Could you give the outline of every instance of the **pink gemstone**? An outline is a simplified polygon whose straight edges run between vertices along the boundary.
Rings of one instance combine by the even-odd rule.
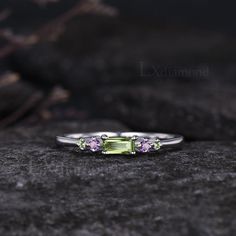
[[[146,142],[142,142],[141,145],[141,150],[140,148],[141,152],[148,152],[151,148],[151,147],[150,143]]]
[[[137,151],[144,153],[151,151],[152,147],[152,145],[151,141],[147,138],[140,138],[136,141],[137,147]]]
[[[99,151],[101,146],[101,141],[97,138],[90,138],[87,142],[87,144],[90,150],[94,152]]]

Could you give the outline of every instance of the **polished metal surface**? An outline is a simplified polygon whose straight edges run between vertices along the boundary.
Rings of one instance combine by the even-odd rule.
[[[134,138],[137,137],[141,137],[159,139],[160,141],[160,145],[163,146],[168,146],[180,144],[183,140],[183,136],[175,134],[161,133],[154,133],[134,132],[91,132],[87,133],[77,133],[67,134],[63,136],[57,136],[56,139],[58,143],[69,144],[76,145],[79,138],[84,137],[102,137],[100,138],[107,137],[130,137]]]

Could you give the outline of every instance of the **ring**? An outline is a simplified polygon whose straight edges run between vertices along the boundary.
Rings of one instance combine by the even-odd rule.
[[[91,133],[79,133],[69,134],[62,136],[57,136],[56,139],[59,144],[66,144],[71,145],[78,146],[80,151],[84,151],[95,152],[105,154],[127,154],[129,155],[139,153],[146,153],[158,151],[161,147],[170,147],[179,144],[183,141],[183,136],[179,135],[162,133],[154,133],[132,132],[95,132]]]

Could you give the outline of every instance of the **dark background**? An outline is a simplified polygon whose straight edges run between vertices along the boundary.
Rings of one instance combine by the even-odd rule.
[[[181,133],[191,140],[235,139],[235,64],[235,32],[234,1],[228,1],[224,5],[214,1],[129,1],[107,1],[108,6],[100,6],[98,1],[91,1],[89,10],[72,13],[81,8],[77,1],[2,1],[1,6],[3,18],[1,22],[2,28],[2,50],[1,71],[2,77],[8,72],[17,77],[17,81],[1,88],[1,127],[23,122],[31,123],[58,120],[81,120],[99,118],[115,119],[122,122],[132,129],[148,131],[156,130]],[[79,4],[87,5],[86,0]]]
[[[172,1],[136,0],[103,1],[95,0],[1,0],[0,5],[0,226],[0,235],[167,235],[202,236],[235,235],[235,182],[236,96],[236,34],[235,1],[187,0]],[[122,156],[103,157],[98,155],[81,154],[55,146],[54,140],[56,135],[68,132],[83,132],[97,130],[127,130],[178,133],[184,135],[186,143],[176,150],[144,155],[133,158]]]

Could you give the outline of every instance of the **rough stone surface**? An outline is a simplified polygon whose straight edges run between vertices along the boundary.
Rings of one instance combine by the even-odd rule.
[[[146,131],[159,130],[182,133],[191,140],[227,140],[236,138],[236,121],[235,64],[231,58],[235,58],[236,52],[233,46],[234,37],[220,32],[203,31],[187,28],[174,30],[171,26],[162,28],[156,23],[151,20],[145,19],[141,22],[137,18],[115,19],[85,17],[77,20],[67,26],[67,32],[54,44],[46,43],[22,50],[17,51],[10,59],[9,66],[19,73],[31,83],[49,87],[59,85],[67,89],[71,93],[70,103],[65,105],[62,109],[73,105],[74,109],[82,110],[87,117],[115,119],[124,123],[131,129]],[[74,112],[73,118],[78,119],[78,112]],[[189,74],[182,75],[181,70],[186,70]],[[60,114],[67,114],[67,112],[60,112]],[[154,67],[157,71],[154,74]],[[142,70],[141,62],[144,66]]]
[[[175,150],[161,151],[157,154],[147,155],[140,155],[135,157],[119,156],[113,156],[81,155],[73,149],[67,149],[57,146],[54,141],[54,136],[65,132],[78,131],[90,131],[94,129],[127,130],[124,126],[113,122],[104,121],[103,122],[96,121],[88,123],[65,123],[39,126],[35,127],[18,127],[5,130],[0,132],[0,235],[80,235],[84,236],[97,235],[125,235],[198,236],[213,236],[226,235],[231,236],[236,234],[235,222],[236,188],[236,142],[190,142]]]
[[[175,83],[162,83],[152,86],[141,86],[137,85],[126,87],[121,86],[117,87],[97,89],[93,99],[97,104],[98,111],[106,109],[106,113],[101,115],[102,117],[118,119],[132,129],[137,130],[172,132],[180,133],[190,140],[228,140],[236,138],[236,95],[235,91],[232,87],[221,85],[213,86],[207,83],[197,84]]]

